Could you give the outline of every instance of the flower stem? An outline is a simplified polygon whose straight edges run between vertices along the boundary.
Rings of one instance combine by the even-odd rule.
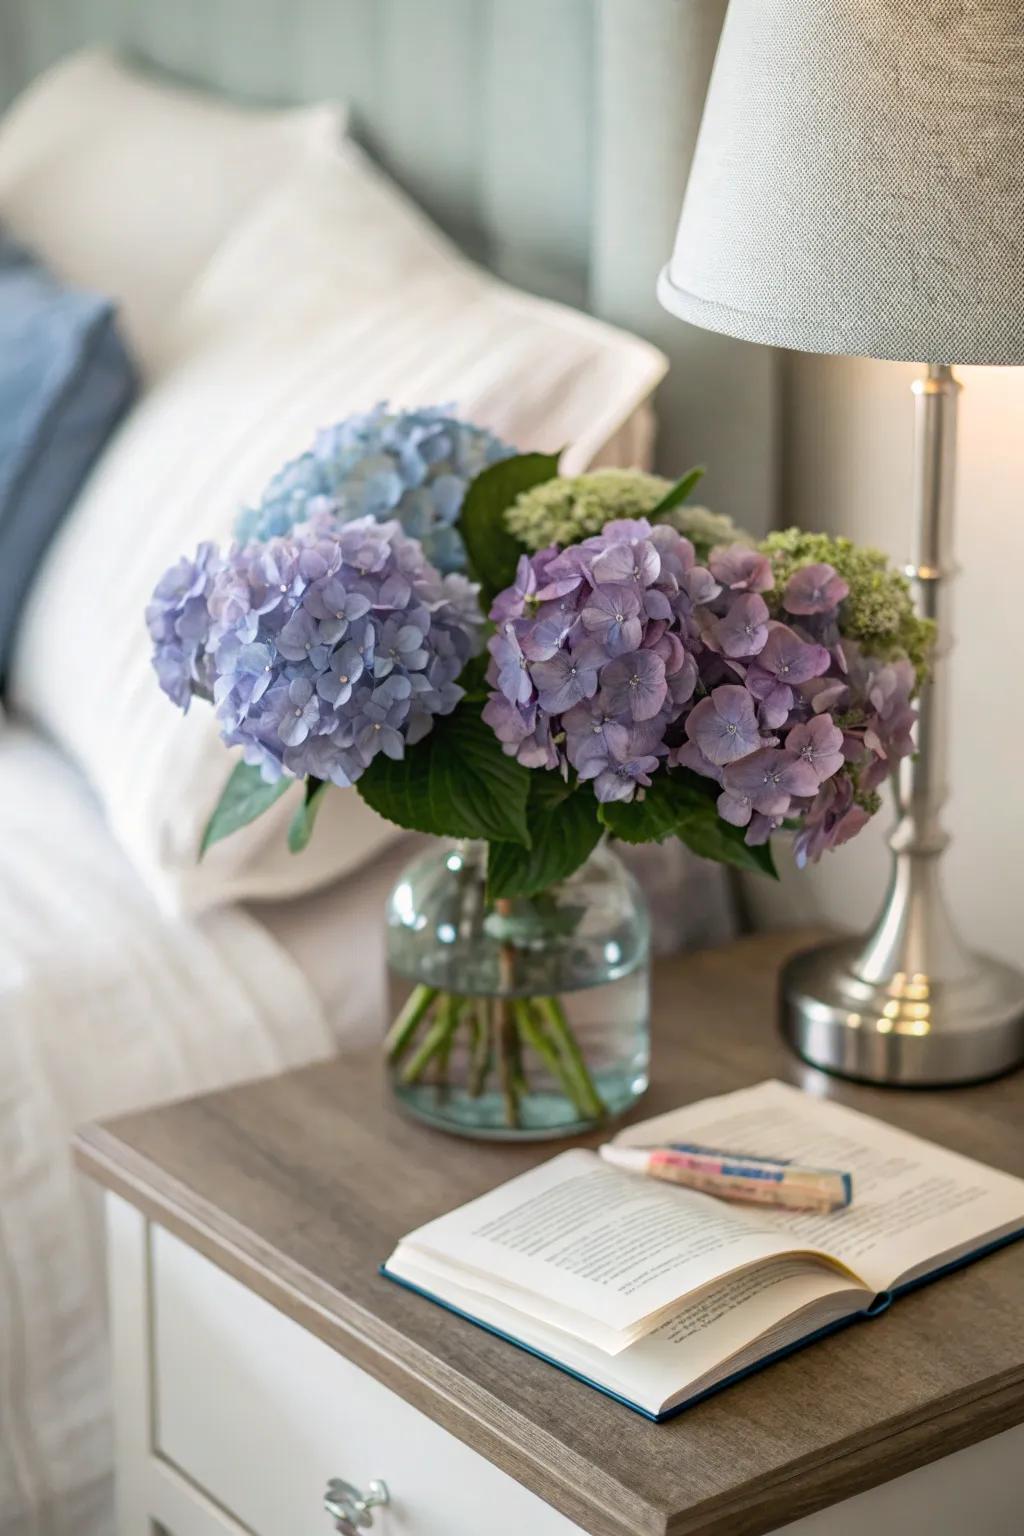
[[[448,1027],[447,1032],[437,1050],[435,1059],[436,1071],[436,1081],[439,1087],[447,1087],[449,1062],[455,1034],[461,1019],[465,1005],[465,999],[452,994],[445,994],[440,1005],[440,1016]]]
[[[442,1007],[423,1038],[419,1046],[402,1071],[402,1081],[409,1086],[418,1080],[431,1059],[448,1045],[458,1022],[458,1011],[451,1006],[452,1000],[450,996],[446,996]]]
[[[479,1000],[473,1009],[471,1022],[472,1038],[467,1085],[469,1095],[477,1099],[482,1093],[490,1065],[491,1053],[491,1043],[485,1002]]]
[[[498,1038],[499,1073],[504,1104],[506,1123],[511,1129],[519,1125],[520,1090],[516,1076],[514,1050],[515,1031],[513,1026],[511,1001],[507,999],[496,999],[494,1005],[495,1027]]]
[[[439,1089],[448,1086],[451,1053],[460,1029],[468,1030],[465,1085],[469,1097],[478,1098],[484,1093],[490,1073],[495,1069],[507,1127],[515,1128],[522,1124],[522,1100],[530,1091],[525,1064],[529,1054],[547,1069],[582,1120],[601,1120],[607,1112],[559,999],[554,996],[473,998],[421,984],[414,989],[388,1032],[385,1051],[393,1063],[409,1054],[401,1070],[401,1080],[407,1087],[422,1080],[429,1067],[431,1080]],[[505,958],[504,967],[510,973],[514,963],[514,951]]]
[[[573,1099],[582,1109],[587,1119],[603,1119],[608,1112],[597,1090],[559,1000],[552,995],[535,998],[535,1003],[557,1048],[565,1072],[574,1082],[578,1095],[574,1094]]]
[[[514,1005],[516,1022],[523,1041],[545,1065],[551,1074],[559,1083],[581,1118],[590,1118],[589,1104],[571,1073],[566,1068],[557,1050],[545,1032],[542,1024],[534,1017],[533,1008],[528,1000],[519,998]]]
[[[385,1052],[390,1060],[397,1061],[405,1052],[422,1020],[429,1011],[438,995],[438,989],[421,983],[415,987],[394,1021],[385,1039]]]

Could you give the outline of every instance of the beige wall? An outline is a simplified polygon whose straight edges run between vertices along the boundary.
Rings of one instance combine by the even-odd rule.
[[[955,840],[946,857],[947,892],[967,940],[1006,958],[1024,962],[1024,598],[1024,370],[963,369],[957,557],[962,567],[955,596],[957,645],[952,662],[954,736],[950,762],[952,793],[946,820]],[[905,365],[791,355],[786,361],[785,472],[781,505],[783,519],[873,542],[902,562],[909,556],[912,461],[912,408],[909,385],[918,370]],[[887,870],[884,838],[891,816],[886,808],[854,843],[828,856],[810,873],[785,870],[781,898],[762,883],[751,893],[760,922],[822,919],[861,927],[870,921],[881,895]],[[783,847],[777,849],[780,867],[788,861]]]

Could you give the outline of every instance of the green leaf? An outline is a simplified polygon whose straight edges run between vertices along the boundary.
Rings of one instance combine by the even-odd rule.
[[[708,807],[682,815],[676,827],[676,834],[695,854],[743,869],[766,874],[773,878],[778,877],[769,843],[753,847],[745,843],[743,829],[723,821],[712,802]]]
[[[585,862],[599,840],[603,829],[597,817],[597,804],[590,784],[572,788],[555,771],[534,771],[531,775],[527,820],[530,836],[529,849],[508,842],[494,842],[490,845],[488,864],[488,892],[493,899],[533,896],[570,875]]]
[[[304,795],[292,818],[288,832],[288,847],[293,854],[298,854],[308,846],[319,810],[328,787],[328,782],[311,776],[306,779]]]
[[[743,830],[726,822],[719,816],[716,805],[717,789],[712,782],[686,770],[679,769],[657,775],[641,801],[608,803],[600,808],[601,822],[617,837],[632,844],[659,840],[675,835],[699,856],[777,877],[770,845],[751,847],[745,843]]]
[[[200,845],[199,856],[203,856],[210,846],[235,832],[261,815],[296,782],[294,778],[283,776],[274,783],[268,784],[262,779],[259,769],[241,762],[235,767],[205,828]]]
[[[602,823],[620,840],[636,844],[658,841],[676,834],[682,816],[698,811],[707,800],[705,792],[690,780],[699,780],[698,776],[676,771],[657,773],[642,799],[637,798],[630,802],[611,802],[600,806],[599,813]],[[712,799],[711,808],[717,817]]]
[[[479,701],[465,697],[453,713],[437,719],[432,731],[397,763],[379,753],[356,784],[360,794],[375,811],[400,826],[436,835],[514,842],[528,845],[527,808],[531,773],[504,753],[491,728],[482,721]]]
[[[652,520],[684,503],[706,473],[705,466],[695,466],[676,483],[647,516]]]
[[[554,478],[558,471],[558,455],[530,453],[503,460],[484,470],[469,486],[456,524],[466,546],[471,574],[481,583],[484,606],[488,607],[496,594],[513,583],[519,556],[528,552],[505,526],[504,514],[521,492]]]

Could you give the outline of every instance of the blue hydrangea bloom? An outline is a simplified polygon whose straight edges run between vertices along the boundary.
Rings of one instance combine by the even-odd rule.
[[[317,777],[345,787],[356,781],[379,751],[395,759],[431,730],[435,716],[450,713],[464,694],[456,679],[482,643],[478,588],[459,573],[441,574],[395,521],[379,522],[371,516],[345,523],[325,511],[282,535],[234,545],[226,555],[204,544],[193,561],[182,560],[161,579],[147,612],[157,674],[163,691],[184,710],[194,694],[213,699],[224,742],[243,748],[244,758],[272,782],[284,774]]]
[[[328,513],[343,523],[369,516],[378,521],[396,520],[406,534],[421,541],[427,559],[443,573],[465,569],[465,551],[455,525],[469,481],[490,465],[516,452],[483,428],[455,418],[445,406],[391,412],[383,402],[368,412],[353,415],[318,434],[311,450],[289,463],[273,477],[256,507],[243,510],[236,527],[236,536],[243,541],[281,536],[306,519]]]

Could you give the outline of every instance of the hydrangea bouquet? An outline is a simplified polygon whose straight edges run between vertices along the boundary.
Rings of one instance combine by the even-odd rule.
[[[772,874],[771,833],[786,828],[801,865],[854,836],[879,807],[879,785],[912,746],[913,698],[925,671],[931,630],[915,613],[907,583],[878,552],[794,528],[754,543],[723,517],[687,503],[700,472],[674,484],[637,471],[606,470],[560,478],[553,455],[521,454],[441,408],[391,413],[383,406],[329,430],[274,478],[257,506],[242,513],[229,551],[206,544],[163,576],[147,613],[159,685],[182,710],[197,696],[213,702],[224,741],[243,755],[207,828],[204,847],[258,816],[298,780],[305,786],[288,834],[293,851],[305,846],[327,786],[353,786],[377,812],[407,829],[487,843],[487,901],[500,918],[543,913],[545,894],[579,870],[606,833],[631,844],[678,837],[699,855]],[[596,1119],[604,1108],[558,998],[474,1000],[420,984],[390,1031],[388,1053],[407,1080],[445,1067],[456,1031],[493,1039],[510,1123],[516,1122],[524,1054],[539,1054],[581,1119]],[[515,960],[511,926],[505,959]]]

